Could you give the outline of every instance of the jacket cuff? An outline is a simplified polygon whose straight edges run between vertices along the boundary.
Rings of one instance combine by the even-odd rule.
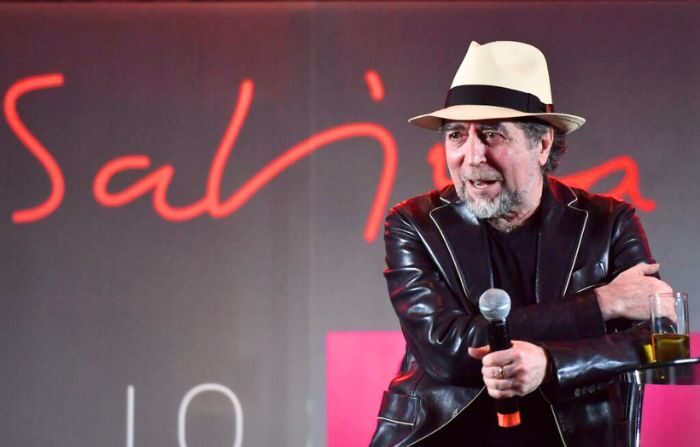
[[[563,342],[545,343],[543,347],[554,370],[551,380],[543,385],[543,389],[548,399],[558,401],[578,398],[603,390],[617,381],[619,373],[645,362],[642,356],[643,346],[649,334],[633,328],[627,331],[601,337],[582,340],[572,343]]]

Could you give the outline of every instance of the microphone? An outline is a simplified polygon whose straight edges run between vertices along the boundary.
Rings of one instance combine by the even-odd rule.
[[[492,288],[487,290],[480,296],[479,303],[479,307],[482,314],[488,321],[488,334],[489,344],[491,351],[505,350],[512,346],[508,326],[506,319],[511,309],[511,301],[508,293],[501,289]],[[518,402],[517,398],[506,398],[504,399],[496,399],[496,406],[499,427],[515,427],[521,424]]]

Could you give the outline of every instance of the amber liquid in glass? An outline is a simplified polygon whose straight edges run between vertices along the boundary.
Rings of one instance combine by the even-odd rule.
[[[689,336],[684,334],[652,334],[652,345],[654,361],[665,361],[689,358],[690,356],[690,349]]]

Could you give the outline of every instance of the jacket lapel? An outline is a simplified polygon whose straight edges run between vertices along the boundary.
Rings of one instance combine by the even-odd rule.
[[[492,286],[493,282],[486,231],[484,227],[467,211],[462,203],[442,198],[444,206],[436,208],[429,215],[438,229],[449,252],[460,281],[462,290],[470,304],[478,306],[478,300],[482,292]],[[450,188],[451,193],[455,191]]]
[[[559,298],[566,292],[578,253],[589,214],[584,210],[576,208],[576,195],[570,188],[553,179],[549,179],[548,186],[543,189],[541,226],[538,244],[536,279],[536,295],[538,302]],[[460,283],[461,289],[469,302],[464,304],[478,306],[478,300],[482,292],[494,285],[486,229],[457,199],[453,189],[449,187],[447,195],[440,198],[445,205],[435,208],[429,215],[437,228],[448,250]]]
[[[536,276],[536,294],[538,302],[559,298],[565,294],[578,254],[588,216],[587,211],[576,208],[577,197],[569,187],[554,180],[550,179],[548,188],[544,188],[542,202],[542,216],[538,247]]]

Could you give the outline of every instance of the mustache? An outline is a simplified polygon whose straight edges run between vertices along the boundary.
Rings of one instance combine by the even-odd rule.
[[[503,181],[503,177],[501,173],[495,170],[490,170],[486,171],[480,171],[472,172],[467,175],[460,176],[461,182],[474,181],[487,181],[492,182],[499,181]]]

